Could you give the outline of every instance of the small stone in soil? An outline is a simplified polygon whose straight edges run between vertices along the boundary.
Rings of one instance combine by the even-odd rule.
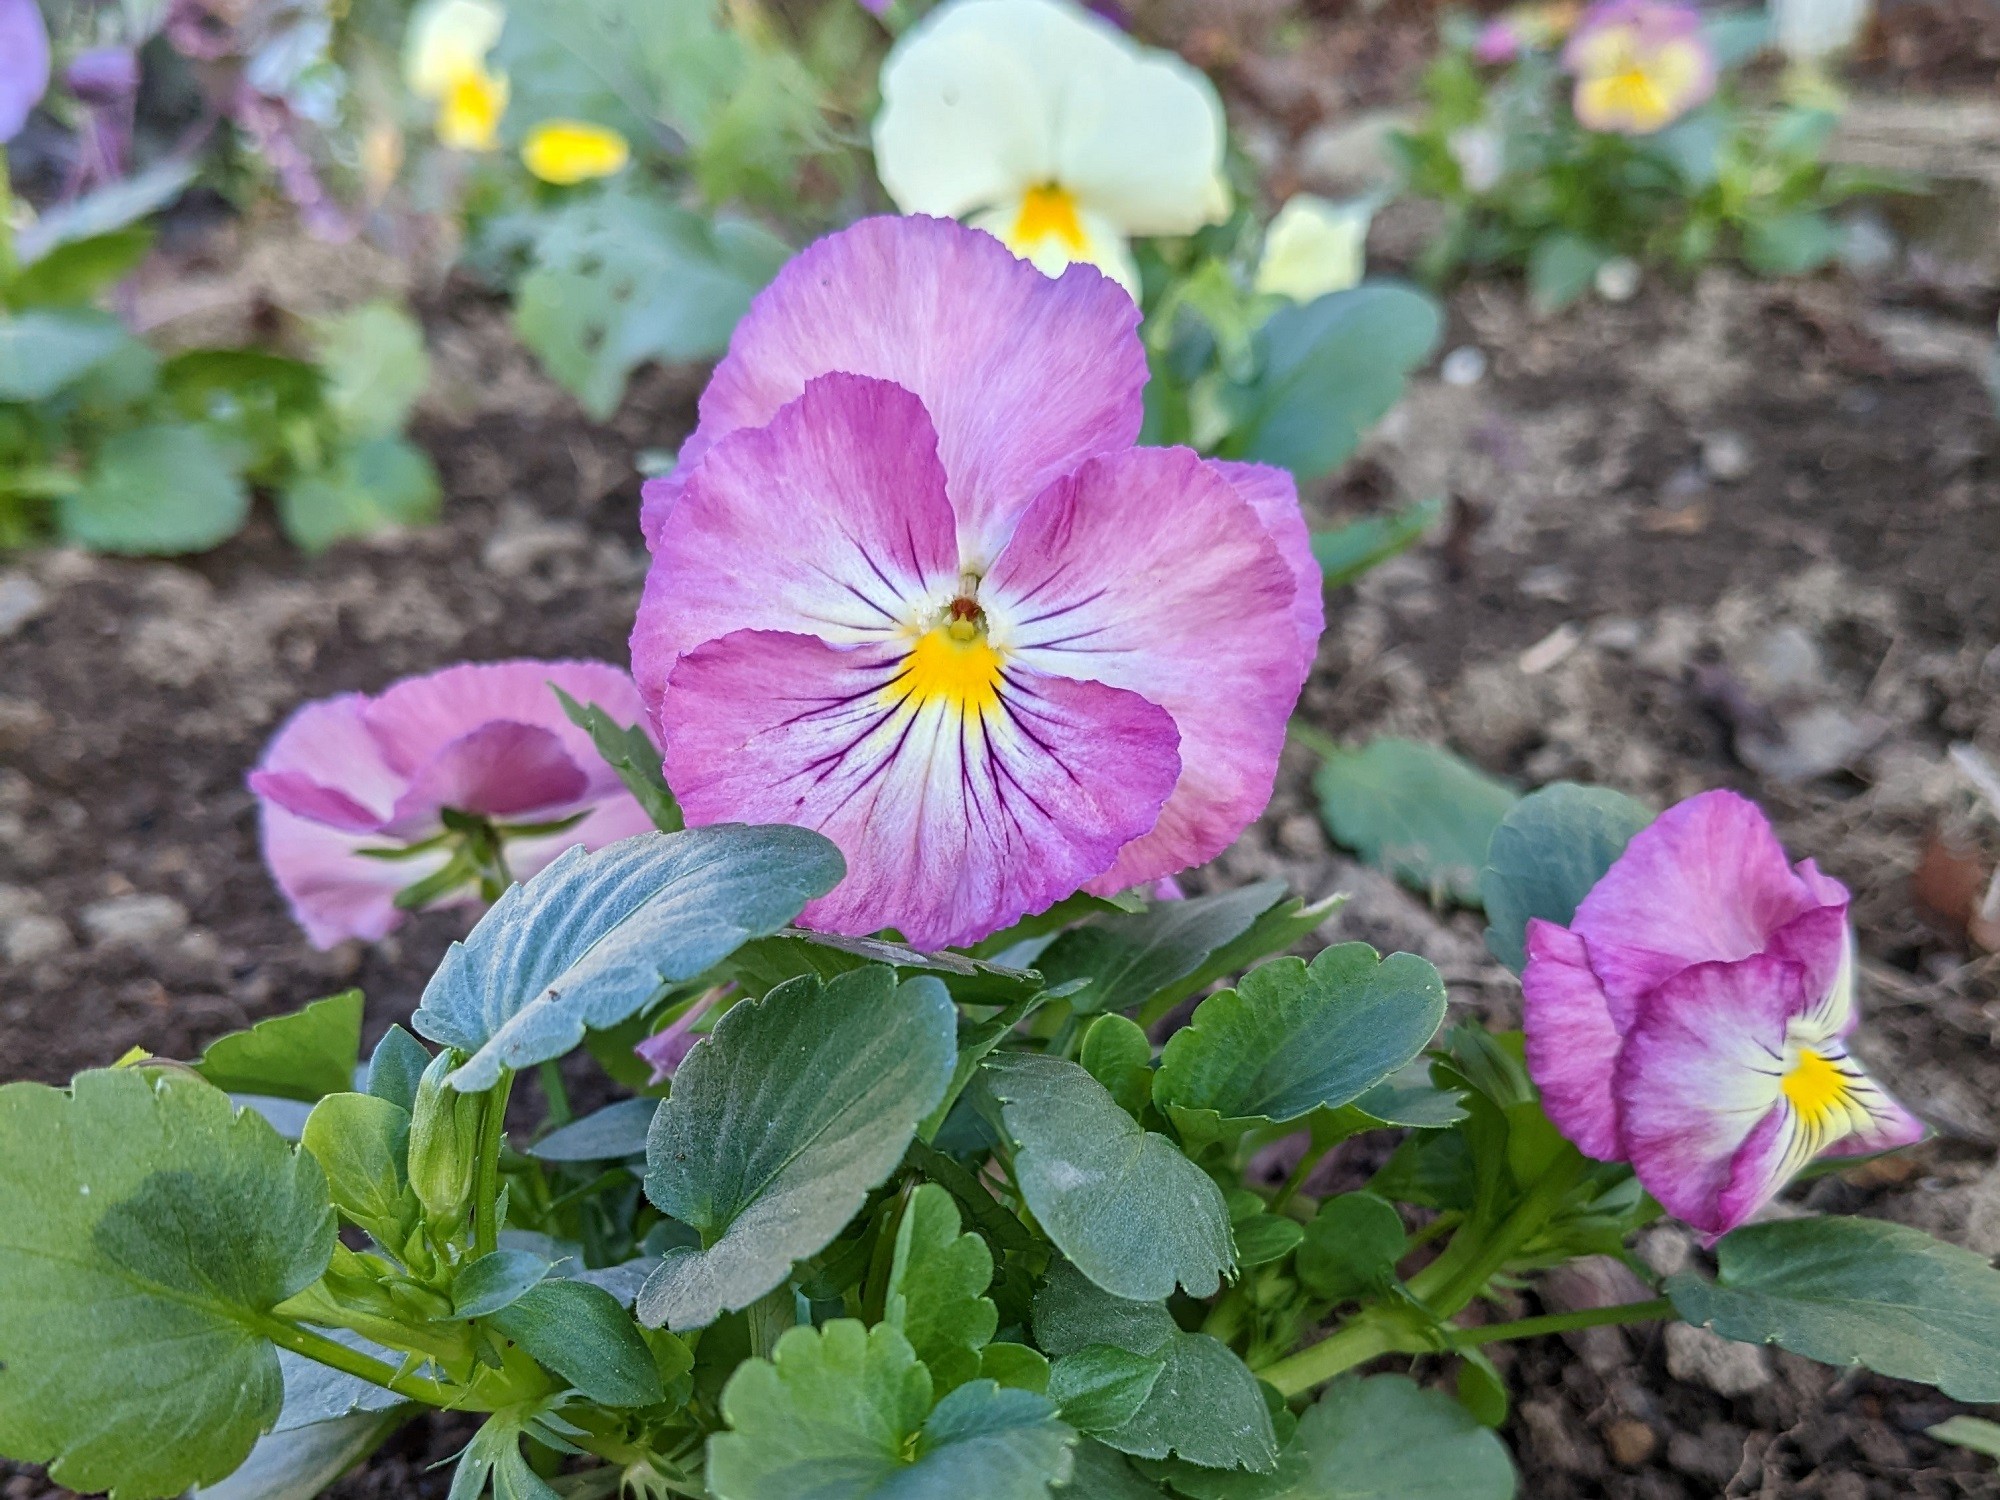
[[[178,900],[161,894],[139,893],[109,898],[84,907],[78,916],[86,932],[98,945],[143,947],[158,943],[182,931],[188,924],[189,912]]]
[[[1760,1346],[1729,1341],[1708,1330],[1680,1322],[1668,1325],[1665,1336],[1668,1370],[1676,1379],[1704,1386],[1726,1397],[1746,1395],[1767,1385],[1772,1375],[1767,1352]]]
[[[1468,388],[1479,383],[1485,376],[1488,363],[1486,355],[1477,346],[1465,345],[1454,349],[1446,355],[1440,366],[1440,377],[1445,384],[1457,388]]]
[[[1610,1422],[1603,1431],[1605,1445],[1613,1460],[1622,1467],[1634,1468],[1647,1462],[1654,1454],[1658,1445],[1657,1436],[1651,1427],[1640,1421],[1627,1418]]]

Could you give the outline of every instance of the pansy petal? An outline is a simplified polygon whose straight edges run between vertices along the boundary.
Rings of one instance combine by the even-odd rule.
[[[348,938],[378,940],[400,924],[407,915],[393,904],[396,893],[441,869],[448,856],[439,850],[397,859],[373,859],[358,852],[364,849],[386,847],[381,837],[349,832],[306,820],[268,801],[262,808],[261,841],[266,864],[312,945],[325,950]],[[470,889],[444,904],[463,904],[478,899]]]
[[[1153,824],[1181,769],[1169,714],[1129,692],[1008,666],[995,703],[968,712],[939,697],[922,703],[896,690],[907,652],[899,643],[837,648],[806,636],[744,631],[704,645],[681,659],[672,676],[662,712],[672,726],[665,771],[691,825],[730,821],[793,824],[817,829],[846,855],[849,874],[834,892],[807,907],[801,921],[822,930],[856,933],[891,925],[922,949],[968,943],[1050,905],[1111,864],[1121,846]]]
[[[552,688],[560,687],[581,703],[596,703],[618,722],[628,726],[643,720],[643,709],[629,675],[602,662],[509,660],[464,664],[394,684],[362,709],[367,726],[382,748],[383,760],[403,777],[413,776],[474,726],[494,721],[538,726],[550,732],[587,777],[591,793],[607,792],[618,785],[615,773],[605,766],[586,732],[569,722]]]
[[[1851,1107],[1847,1123],[1849,1132],[1825,1148],[1822,1154],[1830,1156],[1866,1155],[1912,1145],[1928,1134],[1924,1122],[1886,1092],[1853,1058],[1843,1056],[1842,1069],[1847,1076],[1848,1096]]]
[[[538,726],[498,720],[485,723],[444,746],[421,767],[399,800],[387,829],[400,837],[420,837],[435,828],[440,810],[450,808],[498,819],[512,819],[540,811],[551,812],[582,799],[589,790],[589,777],[552,730]]]
[[[1155,829],[1123,851],[1116,865],[1087,888],[1112,893],[1206,861],[1220,852],[1262,811],[1269,798],[1289,716],[1304,679],[1293,612],[1297,581],[1257,516],[1217,467],[1182,449],[1137,449],[1090,462],[1036,499],[981,589],[995,643],[1031,670],[1128,689],[1169,712],[1180,733],[1182,776]]]
[[[1207,77],[1172,53],[1124,49],[1117,64],[1073,99],[1073,111],[1057,135],[1058,163],[1055,178],[1130,236],[1183,235],[1227,217],[1230,203],[1222,173],[1226,130],[1220,97]]]
[[[1324,575],[1312,551],[1311,536],[1299,500],[1296,481],[1289,471],[1269,465],[1217,460],[1213,465],[1230,483],[1259,518],[1294,576],[1297,588],[1291,613],[1299,635],[1303,662],[1308,673],[1315,659],[1325,624]]]
[[[581,821],[556,833],[532,836],[510,836],[504,842],[503,857],[511,879],[524,882],[570,848],[578,846],[596,850],[627,837],[655,830],[655,825],[638,801],[621,788],[618,794],[607,796],[590,806]]]
[[[1584,1154],[1600,1161],[1622,1160],[1618,1133],[1617,1106],[1608,1085],[1623,1041],[1610,1016],[1602,986],[1590,968],[1583,942],[1566,929],[1538,918],[1528,921],[1526,951],[1529,960],[1522,975],[1526,1063],[1550,1121]]]
[[[1694,796],[1668,810],[1635,837],[1578,907],[1571,926],[1589,948],[1592,967],[1603,981],[1615,1018],[1623,1025],[1636,999],[1673,974],[1693,964],[1733,960],[1764,951],[1773,933],[1821,902],[1791,868],[1771,826],[1755,804],[1733,792],[1716,790]]]
[[[1123,290],[1087,267],[1075,267],[1053,282],[981,231],[943,219],[874,218],[827,237],[794,257],[752,304],[700,401],[701,420],[673,476],[647,485],[643,519],[649,542],[659,545],[674,499],[708,449],[730,431],[766,424],[814,378],[836,370],[894,382],[919,396],[933,423],[966,562],[990,562],[1023,508],[1050,483],[1095,454],[1123,450],[1138,439],[1147,371],[1135,304]]]
[[[887,639],[908,625],[917,611],[947,603],[959,581],[954,522],[931,423],[918,397],[889,382],[847,375],[817,377],[765,427],[734,433],[722,441],[693,475],[674,510],[673,523],[652,540],[654,558],[632,635],[631,654],[641,693],[655,707],[677,659],[702,643],[744,629],[807,631],[837,645]]]
[[[1646,998],[1625,1039],[1613,1080],[1623,1148],[1642,1185],[1670,1212],[1706,1234],[1723,1233],[1722,1196],[1731,1183],[1736,1156],[1780,1098],[1787,1026],[1809,1006],[1798,965],[1758,954],[1740,961],[1697,964],[1671,976]]]
[[[1021,198],[1006,199],[999,207],[973,217],[969,223],[1001,240],[1012,251],[1050,277],[1060,276],[1069,266],[1079,263],[1095,267],[1137,299],[1141,290],[1138,270],[1125,236],[1108,218],[1076,205],[1068,205],[1057,224],[1037,223],[1037,212]]]
[[[251,788],[261,797],[269,797],[299,815],[351,830],[378,827],[390,817],[405,780],[388,762],[377,739],[370,733],[365,715],[370,700],[360,694],[346,694],[302,705],[277,731],[251,779]]]

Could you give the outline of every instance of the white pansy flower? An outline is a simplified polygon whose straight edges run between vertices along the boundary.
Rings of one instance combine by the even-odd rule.
[[[1372,198],[1338,203],[1303,192],[1290,197],[1267,229],[1254,283],[1256,292],[1286,296],[1301,303],[1357,286],[1364,274],[1366,241],[1375,206]]]
[[[881,71],[882,107],[874,126],[874,151],[883,184],[902,212],[952,217],[965,215],[1052,276],[1074,261],[1093,263],[1137,295],[1138,279],[1127,242],[1134,236],[1185,234],[1227,217],[1230,198],[1222,173],[1225,125],[1219,97],[1207,77],[1175,55],[1140,46],[1108,23],[1059,0],[950,0],[901,37]]]
[[[507,102],[508,90],[506,76],[488,70],[487,59],[505,26],[505,10],[494,0],[426,0],[411,16],[405,39],[404,73],[413,95],[437,105],[436,129],[441,142],[456,149],[491,150],[497,143],[497,128]]]
[[[1791,58],[1813,62],[1850,48],[1858,41],[1870,15],[1870,0],[1771,0],[1771,19],[1778,48]]]

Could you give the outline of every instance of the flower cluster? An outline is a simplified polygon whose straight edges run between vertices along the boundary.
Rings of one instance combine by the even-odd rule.
[[[654,825],[582,731],[566,718],[554,687],[629,724],[642,716],[637,695],[627,674],[597,663],[512,661],[462,665],[396,683],[375,697],[352,693],[305,705],[279,730],[248,782],[262,804],[264,855],[299,922],[316,945],[326,947],[347,938],[379,939],[399,924],[410,906],[490,902],[510,880],[525,879],[575,844],[593,849]]]
[[[1845,1047],[1857,1021],[1848,891],[1806,860],[1792,866],[1759,809],[1732,793],[1715,790],[1679,804],[1637,835],[1579,906],[1569,926],[1531,920],[1524,982],[1528,1064],[1550,1118],[1587,1156],[1627,1162],[1660,1204],[1713,1240],[1748,1219],[1806,1164],[1823,1154],[1852,1155],[1907,1145],[1922,1137],[1923,1125],[1874,1084]]]

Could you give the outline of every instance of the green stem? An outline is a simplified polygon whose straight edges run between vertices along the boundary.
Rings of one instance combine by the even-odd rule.
[[[1291,1173],[1280,1187],[1268,1206],[1268,1211],[1274,1214],[1279,1213],[1299,1190],[1315,1168],[1333,1148],[1334,1143],[1319,1146],[1309,1145]]]
[[[387,1363],[296,1325],[272,1318],[263,1323],[259,1330],[277,1344],[316,1362],[347,1373],[414,1401],[437,1407],[468,1408],[465,1392],[429,1378],[400,1373]]]
[[[538,1075],[548,1108],[549,1128],[558,1128],[571,1122],[574,1116],[558,1060],[550,1059],[541,1063],[538,1068]]]
[[[1448,1341],[1449,1347],[1454,1350],[1596,1327],[1670,1319],[1677,1316],[1673,1303],[1668,1298],[1651,1300],[1542,1316],[1455,1331]]]
[[[1287,725],[1287,737],[1324,759],[1342,754],[1340,745],[1331,736],[1300,719],[1295,718]]]
[[[1451,1253],[1460,1247],[1456,1237],[1445,1255],[1410,1280],[1410,1290],[1441,1318],[1450,1318],[1483,1292],[1489,1282],[1542,1228],[1588,1170],[1587,1161],[1570,1151],[1544,1173],[1496,1231],[1462,1260]]]
[[[1387,1325],[1364,1316],[1350,1322],[1323,1341],[1258,1370],[1258,1376],[1288,1398],[1311,1389],[1381,1355],[1392,1352],[1420,1352]]]
[[[505,1130],[505,1115],[514,1076],[511,1070],[502,1067],[497,1083],[490,1090],[485,1113],[482,1117],[479,1137],[474,1207],[475,1254],[488,1255],[498,1248],[499,1157]]]

